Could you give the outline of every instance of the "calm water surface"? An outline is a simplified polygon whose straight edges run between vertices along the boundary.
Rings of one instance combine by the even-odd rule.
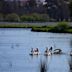
[[[0,72],[39,72],[40,62],[41,61],[46,61],[48,69],[47,71],[50,72],[69,72],[69,64],[68,66],[69,55],[54,55],[46,57],[43,54],[46,47],[50,48],[52,45],[53,49],[59,48],[62,49],[63,52],[68,53],[69,53],[69,52],[72,47],[70,43],[72,38],[72,35],[70,34],[57,34],[53,33],[39,32],[32,32],[28,29],[0,29]],[[32,47],[34,48],[38,47],[40,51],[41,54],[42,52],[42,55],[37,56],[33,56],[33,57],[29,55],[30,51]]]

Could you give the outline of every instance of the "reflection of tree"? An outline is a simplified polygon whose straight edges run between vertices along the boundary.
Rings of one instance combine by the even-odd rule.
[[[39,68],[39,72],[48,72],[49,70],[49,66],[51,62],[52,58],[52,56],[45,56],[43,60],[42,58],[40,61]]]
[[[72,72],[72,57],[71,55],[69,62],[69,64],[70,72]]]
[[[40,72],[47,72],[47,63],[45,61],[41,61],[40,66]]]
[[[72,47],[72,40],[71,38],[70,43],[71,49]]]
[[[69,64],[70,72],[72,72],[72,56],[70,56]],[[71,46],[70,52],[72,52],[72,38],[70,41],[70,48]]]

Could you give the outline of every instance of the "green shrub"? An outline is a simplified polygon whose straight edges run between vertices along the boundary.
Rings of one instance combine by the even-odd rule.
[[[13,13],[9,14],[6,16],[6,21],[15,22],[19,22],[20,20],[19,16],[17,14]]]
[[[45,22],[43,21],[48,21],[48,17],[49,18],[47,14],[42,14],[32,13],[34,14],[23,15],[20,17],[21,21],[27,21],[31,22],[36,21]]]
[[[36,27],[38,28],[33,27],[31,31],[42,32],[48,32],[48,28],[40,28]]]
[[[68,33],[72,33],[72,29],[68,29],[67,31]]]
[[[67,23],[68,22],[59,22],[56,26],[50,27],[48,31],[50,32],[61,33],[66,33],[69,28],[69,27]]]
[[[67,23],[68,22],[59,22],[56,27],[68,28],[69,27]]]
[[[21,16],[20,18],[22,22],[25,21],[34,21],[34,18],[32,16],[26,15]]]
[[[46,14],[34,14],[36,13],[32,14],[32,15],[35,19],[37,21],[42,21],[40,22],[49,21],[49,16]]]
[[[41,14],[42,21],[49,21],[49,18],[48,14]]]
[[[67,23],[68,22],[59,22],[57,26],[56,25],[55,29],[60,32],[65,32],[69,27]]]
[[[40,14],[34,13],[30,15],[34,18],[34,21],[40,21]]]

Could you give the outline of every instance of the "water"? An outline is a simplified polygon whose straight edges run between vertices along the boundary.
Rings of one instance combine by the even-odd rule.
[[[47,64],[48,69],[47,72],[69,72],[69,66],[68,62],[69,58],[69,55],[54,55],[46,57],[43,54],[46,47],[50,48],[52,45],[53,49],[59,48],[63,50],[62,51],[65,53],[69,53],[69,52],[72,47],[70,41],[71,43],[72,35],[70,34],[57,34],[53,33],[39,32],[31,32],[30,29],[0,29],[0,72],[39,72],[40,62],[41,61],[45,61]],[[30,51],[32,47],[34,48],[38,47],[40,51],[40,52],[42,55],[37,56],[33,56],[33,57],[29,55]]]

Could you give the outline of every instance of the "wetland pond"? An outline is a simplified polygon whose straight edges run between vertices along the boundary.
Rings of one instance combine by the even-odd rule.
[[[72,47],[71,42],[72,38],[72,34],[57,33],[56,35],[56,33],[40,32],[31,32],[30,29],[20,29],[16,28],[18,29],[13,28],[9,29],[11,28],[1,28],[0,31],[0,72],[39,72],[40,65],[40,61],[45,61],[47,64],[47,72],[70,72],[69,63],[69,59],[71,58],[68,54],[70,51]],[[53,49],[53,50],[57,48],[63,49],[61,50],[65,53],[67,54],[64,55],[54,55],[46,57],[43,54],[47,46],[49,49],[52,45]],[[42,55],[34,56],[30,56],[29,54],[31,50],[31,48],[39,48],[40,53],[42,53]]]

